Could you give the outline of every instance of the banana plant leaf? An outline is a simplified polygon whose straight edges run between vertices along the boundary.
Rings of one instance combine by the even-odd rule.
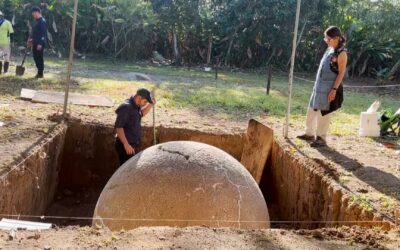
[[[399,137],[400,133],[400,115],[397,111],[394,115],[392,112],[387,110],[388,111],[385,111],[381,114],[380,119],[381,134],[386,134],[392,132],[398,135]]]

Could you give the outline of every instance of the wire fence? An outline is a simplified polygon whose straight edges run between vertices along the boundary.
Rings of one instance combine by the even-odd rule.
[[[348,88],[394,88],[399,87],[400,89],[400,84],[395,84],[391,85],[343,85],[343,87]],[[296,76],[293,78],[304,81],[313,83],[316,81],[314,80],[308,79]]]
[[[0,174],[0,181],[3,185],[4,186],[8,186],[8,176],[13,172],[17,170],[21,171],[25,171],[26,170],[34,177],[38,184],[39,176],[32,171],[27,167],[26,168],[26,163],[30,158],[36,156],[34,155],[38,155],[40,159],[46,160],[48,157],[46,152],[42,151],[43,149],[43,141],[45,140],[46,144],[54,140],[56,138],[53,136],[49,137],[51,132],[56,128],[54,127],[49,131],[49,136],[48,134],[45,138],[41,138],[40,142],[35,144],[28,152],[26,156],[21,159],[18,159],[18,163],[15,164],[10,166],[10,169],[6,172],[2,174]],[[40,188],[39,185],[37,185],[38,190]],[[45,139],[47,136],[47,140]]]

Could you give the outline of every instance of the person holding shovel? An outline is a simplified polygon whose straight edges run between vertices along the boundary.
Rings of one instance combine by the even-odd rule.
[[[43,78],[44,66],[44,60],[43,56],[44,54],[44,50],[47,45],[47,25],[45,20],[42,16],[40,7],[33,7],[31,11],[32,15],[36,22],[34,26],[32,27],[32,31],[27,43],[27,47],[32,49],[34,59],[37,69],[37,74],[34,78]]]
[[[156,103],[155,98],[151,96],[151,94],[149,90],[142,88],[137,90],[136,94],[128,99],[122,104],[118,107],[116,111],[117,117],[115,122],[116,134],[115,146],[117,151],[120,163],[122,165],[137,153],[139,148],[142,134],[141,129],[141,118],[147,114]]]
[[[305,134],[298,136],[299,139],[311,141],[311,147],[322,147],[327,146],[326,139],[329,128],[332,113],[340,108],[344,99],[342,82],[346,73],[346,67],[348,58],[345,46],[346,41],[340,29],[335,26],[330,26],[324,33],[324,40],[328,46],[328,48],[323,57],[320,63],[309,105],[306,121],[306,129]]]
[[[0,61],[0,75],[2,72],[3,66],[4,64],[4,74],[8,73],[9,64],[11,53],[11,46],[10,44],[11,40],[11,36],[14,32],[11,22],[5,19],[2,11],[0,11],[0,52],[3,56],[4,62]]]

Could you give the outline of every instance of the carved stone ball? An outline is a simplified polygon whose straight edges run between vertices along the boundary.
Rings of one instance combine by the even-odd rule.
[[[230,227],[248,229],[264,229],[270,226],[267,206],[259,187],[250,174],[241,163],[225,152],[215,147],[201,143],[185,141],[175,141],[161,144],[148,148],[131,159],[119,168],[106,185],[100,196],[96,206],[92,225],[102,225],[112,230],[131,229],[144,226],[161,226],[182,227],[193,226]]]

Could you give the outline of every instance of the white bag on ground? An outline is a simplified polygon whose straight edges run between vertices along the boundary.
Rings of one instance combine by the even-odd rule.
[[[360,116],[360,123],[359,134],[360,136],[375,137],[379,137],[380,135],[380,127],[378,123],[378,114],[377,112],[380,106],[380,102],[377,100],[372,104],[366,112],[362,112]]]
[[[381,104],[380,101],[376,100],[373,104],[370,104],[372,105],[368,108],[367,113],[372,113],[377,112],[380,107]]]

